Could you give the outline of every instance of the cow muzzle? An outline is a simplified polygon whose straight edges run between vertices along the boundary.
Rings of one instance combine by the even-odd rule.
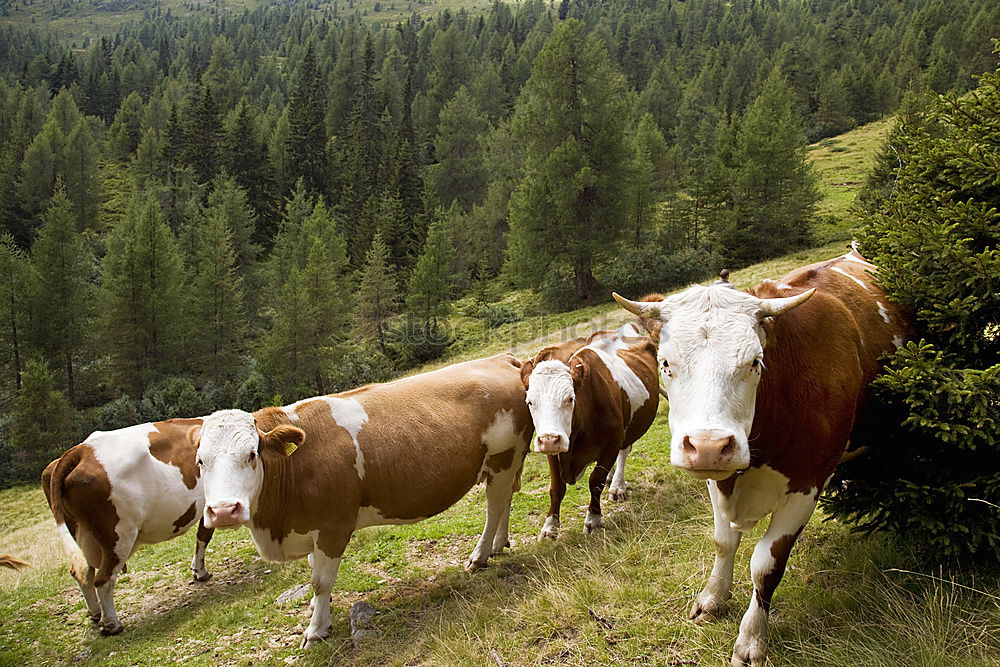
[[[535,439],[534,446],[535,452],[550,455],[560,454],[568,451],[569,447],[568,439],[565,435],[553,433],[539,434]]]
[[[229,503],[218,503],[206,505],[204,516],[206,528],[219,528],[236,527],[244,523],[244,506],[239,502],[231,502]]]
[[[747,467],[749,461],[742,461],[738,453],[739,449],[736,436],[728,431],[717,429],[700,429],[690,431],[682,437],[679,461],[673,464],[700,478],[710,478],[727,477],[736,470]]]

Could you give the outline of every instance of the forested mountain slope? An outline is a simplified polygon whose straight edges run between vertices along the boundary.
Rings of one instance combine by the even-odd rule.
[[[991,1],[815,2],[526,2],[377,23],[323,3],[259,4],[245,10],[181,15],[153,6],[110,36],[71,48],[37,22],[29,28],[12,11],[0,25],[0,261],[0,405],[0,462],[10,479],[34,478],[43,463],[90,430],[235,405],[252,408],[383,378],[438,356],[448,347],[455,299],[472,298],[468,312],[492,326],[525,316],[600,301],[609,290],[660,289],[845,234],[850,220],[816,221],[817,188],[804,151],[806,144],[892,112],[906,91],[966,90],[976,74],[996,65],[989,41],[1000,24],[1000,7]],[[500,302],[512,286],[530,291],[530,308],[512,309]]]

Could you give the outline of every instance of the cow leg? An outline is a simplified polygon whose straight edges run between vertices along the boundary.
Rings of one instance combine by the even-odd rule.
[[[486,566],[487,561],[494,548],[494,541],[505,518],[509,519],[510,506],[512,501],[513,487],[520,467],[516,464],[489,477],[486,486],[487,514],[483,532],[474,550],[466,563],[466,570],[473,572]]]
[[[114,602],[114,590],[118,574],[123,570],[128,558],[134,550],[138,529],[129,529],[120,522],[117,528],[118,538],[113,547],[109,548],[102,544],[102,551],[101,562],[95,576],[94,583],[101,608],[101,619],[99,623],[99,629],[102,635],[116,635],[122,631],[123,627],[118,618]]]
[[[491,555],[502,555],[505,548],[510,547],[509,537],[510,502],[509,502],[504,511],[492,543],[492,550]]]
[[[561,475],[560,464],[557,456],[547,456],[550,473],[550,485],[549,489],[550,499],[550,508],[544,524],[538,538],[539,541],[546,539],[557,539],[560,526],[560,507],[566,491],[566,484]]]
[[[617,453],[613,452],[607,454],[603,452],[589,478],[589,487],[591,494],[591,498],[584,524],[584,533],[589,534],[603,527],[602,513],[600,498],[606,483],[612,464]]]
[[[630,453],[631,445],[620,450],[618,454],[613,474],[609,478],[610,485],[609,492],[609,496],[612,501],[619,502],[624,502],[628,497],[628,486],[625,480],[624,472],[626,460]]]
[[[73,522],[73,532],[70,531],[69,524],[59,524],[58,530],[70,563],[70,574],[78,584],[88,609],[88,615],[95,624],[101,620],[101,607],[94,584],[95,568],[90,562],[100,563],[101,551],[99,547],[84,528]]]
[[[193,573],[193,577],[195,581],[203,582],[208,580],[212,577],[212,573],[205,568],[205,554],[207,546],[211,539],[214,533],[214,529],[205,527],[203,517],[198,523],[196,547],[191,566]]]
[[[94,583],[96,569],[88,565],[85,572],[77,574],[75,571],[73,574],[78,583],[87,606],[88,610],[88,615],[93,623],[99,623],[102,616],[102,609]]]
[[[329,635],[331,628],[331,591],[336,580],[340,564],[342,558],[329,556],[317,546],[313,552],[308,555],[308,561],[312,569],[312,577],[311,581],[314,592],[310,605],[311,613],[310,623],[305,632],[300,647],[306,649]]]
[[[730,522],[722,514],[720,508],[724,500],[716,481],[710,479],[707,484],[713,506],[714,528],[713,540],[715,544],[715,559],[712,571],[703,590],[695,599],[689,613],[689,618],[697,624],[702,624],[715,621],[725,611],[726,603],[731,597],[735,556],[743,533],[731,527]]]
[[[773,594],[784,573],[788,558],[795,541],[812,514],[816,504],[818,493],[788,494],[786,503],[774,511],[767,531],[755,547],[751,562],[751,573],[754,586],[753,597],[740,625],[740,632],[734,647],[731,664],[737,667],[763,664],[766,649],[769,608]]]

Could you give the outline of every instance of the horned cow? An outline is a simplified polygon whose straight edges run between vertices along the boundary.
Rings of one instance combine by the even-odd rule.
[[[660,322],[658,357],[662,379],[668,396],[672,464],[707,482],[714,513],[715,564],[704,589],[695,599],[689,616],[698,623],[715,620],[731,595],[735,554],[742,535],[770,513],[770,526],[755,548],[750,566],[755,593],[742,619],[732,658],[732,665],[762,664],[766,650],[768,615],[773,594],[783,575],[793,544],[812,514],[818,498],[852,438],[857,445],[872,432],[874,416],[868,411],[867,386],[880,370],[879,356],[900,346],[912,333],[908,316],[890,302],[872,278],[875,267],[854,250],[844,256],[795,270],[777,282],[767,281],[748,293],[734,289],[728,282],[693,287],[655,303],[635,302],[613,295],[627,311]]]

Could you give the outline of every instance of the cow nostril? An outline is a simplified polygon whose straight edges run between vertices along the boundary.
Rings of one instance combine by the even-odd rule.
[[[734,436],[729,436],[725,444],[721,450],[721,455],[725,456],[730,454],[735,450],[736,441]]]
[[[230,516],[234,518],[238,517],[240,513],[241,507],[241,503],[235,503],[232,507],[230,511]]]
[[[697,453],[697,449],[692,443],[689,436],[685,435],[683,439],[683,447],[685,452],[689,454],[693,454]]]

